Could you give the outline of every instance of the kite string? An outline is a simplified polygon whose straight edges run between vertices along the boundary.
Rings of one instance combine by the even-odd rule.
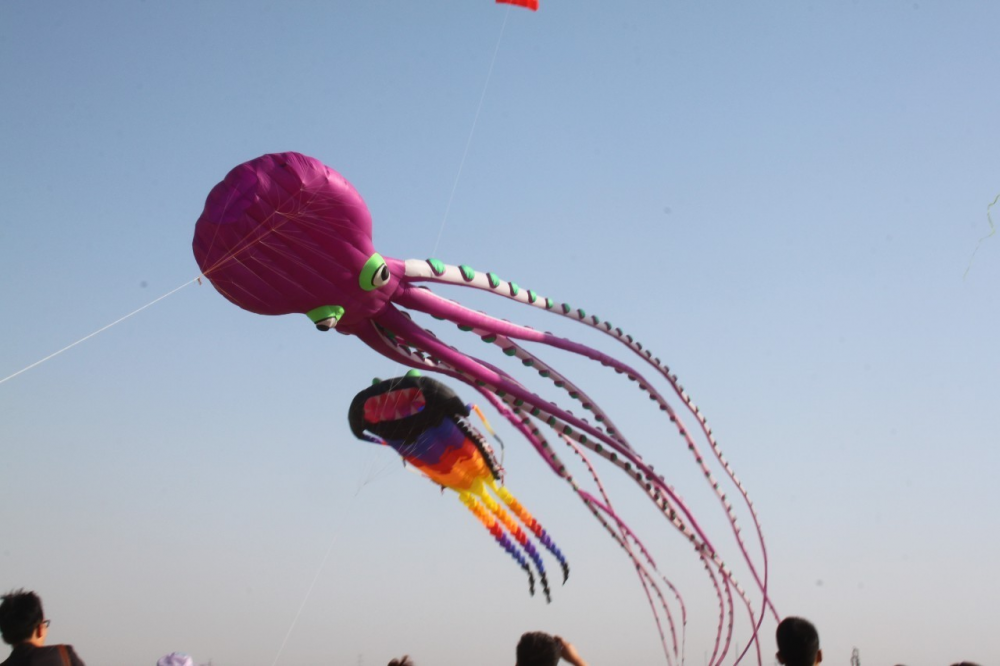
[[[474,134],[492,75],[509,14],[510,8],[508,6],[494,50],[494,51],[469,134],[466,141],[458,169],[434,246],[431,255],[435,254],[444,231],[457,188]],[[295,616],[280,646],[272,666],[276,665],[290,636],[337,541],[336,533],[310,584]],[[366,479],[359,487],[353,497],[357,496],[370,480]]]
[[[493,55],[472,124],[464,149],[458,169],[434,246],[429,256],[435,256],[446,224],[467,156],[489,85],[511,7],[508,6],[495,47]]]
[[[321,573],[325,566],[338,540],[340,532],[338,528],[335,532],[327,551],[315,573],[295,616],[290,625],[274,659],[271,666],[276,666],[284,649],[315,586]]]
[[[200,275],[162,295],[150,302],[80,339],[8,376],[0,379],[1,384],[51,359],[120,323],[186,287],[200,280],[202,276]]]
[[[976,254],[982,242],[991,237],[996,233],[996,228],[990,213],[991,208],[1000,201],[1000,194],[998,194],[992,202],[987,207],[986,212],[990,228],[990,232],[985,236],[979,239],[970,258],[969,264],[966,269],[963,275],[963,279],[966,278],[972,266]]]
[[[276,666],[287,643],[321,574],[339,539],[341,525],[349,509],[353,507],[355,501],[367,482],[358,486],[356,491],[350,498],[347,503],[339,513],[339,519],[334,528],[334,533],[329,546],[316,571],[310,584],[288,629],[271,666]]]

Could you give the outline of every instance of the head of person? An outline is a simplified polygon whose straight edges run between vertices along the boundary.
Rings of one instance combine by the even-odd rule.
[[[157,662],[157,666],[194,666],[193,659],[187,654],[178,652],[174,652],[160,658]]]
[[[822,661],[822,652],[819,646],[819,635],[814,625],[807,620],[797,617],[788,617],[781,621],[776,630],[776,636],[778,651],[776,655],[778,662],[786,666],[814,666]]]
[[[562,646],[558,639],[543,632],[529,632],[522,635],[516,649],[516,666],[556,666],[560,659]]]
[[[415,664],[407,654],[402,657],[397,659],[393,659],[389,662],[388,666],[415,666]]]
[[[43,646],[47,633],[48,623],[45,619],[40,598],[33,592],[29,592],[22,589],[2,595],[0,605],[0,634],[6,643],[13,646],[24,643],[31,643],[39,646]]]

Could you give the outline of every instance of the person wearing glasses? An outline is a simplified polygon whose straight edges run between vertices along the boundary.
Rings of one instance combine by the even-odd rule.
[[[0,634],[5,642],[13,647],[9,656],[0,666],[85,666],[70,645],[45,646],[50,620],[45,619],[40,598],[33,592],[27,592],[22,589],[3,595],[0,604]]]

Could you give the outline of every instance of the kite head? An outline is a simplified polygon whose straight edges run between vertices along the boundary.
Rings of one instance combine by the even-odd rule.
[[[446,417],[469,416],[469,410],[458,396],[448,387],[432,378],[421,376],[418,371],[412,370],[405,376],[386,380],[378,380],[355,396],[349,409],[348,419],[353,434],[360,439],[366,439],[364,434],[366,430],[384,439],[395,439],[410,443],[430,427],[436,426]]]
[[[362,198],[345,178],[317,160],[297,153],[268,154],[235,167],[210,193],[196,227],[192,248],[202,272],[224,297],[244,309],[258,314],[275,315],[294,313],[307,314],[321,331],[336,328],[346,332],[382,311],[398,286],[392,272],[402,273],[401,262],[385,259],[375,251],[371,236],[371,216]]]

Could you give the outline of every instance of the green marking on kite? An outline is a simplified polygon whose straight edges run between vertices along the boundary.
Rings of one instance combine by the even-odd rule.
[[[366,261],[362,268],[358,278],[360,288],[365,291],[372,291],[378,289],[388,282],[390,275],[384,259],[380,254],[374,253]]]
[[[475,271],[470,266],[462,264],[458,267],[465,281],[470,282],[474,279],[475,275]]]
[[[527,291],[529,303],[531,303],[531,304],[535,303],[537,299],[537,294],[532,290],[530,289]]]
[[[334,305],[335,306],[323,306],[313,309],[306,313],[309,318],[315,323],[322,321],[329,318],[334,318],[339,321],[339,319],[343,317],[345,310],[343,307]]]
[[[513,282],[509,282],[509,288],[510,294],[513,298],[513,296],[517,296],[520,290],[519,286]]]
[[[445,272],[446,265],[442,261],[432,258],[426,260],[429,265],[432,269],[435,275],[440,276]]]
[[[494,273],[488,271],[487,276],[491,288],[495,289],[500,285],[500,280],[498,276]]]

